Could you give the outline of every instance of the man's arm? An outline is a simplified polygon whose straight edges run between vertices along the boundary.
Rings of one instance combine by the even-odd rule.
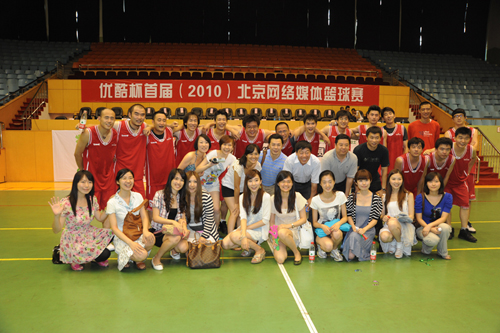
[[[456,161],[454,157],[452,155],[453,160],[449,168],[448,172],[447,172],[443,181],[444,186],[446,187],[447,184],[453,169]]]
[[[402,157],[398,157],[397,159],[396,157],[394,168],[400,170],[402,173],[403,169],[403,159]]]
[[[417,195],[421,193],[422,193],[425,179],[430,161],[430,159],[426,158],[425,157],[426,164],[422,175],[417,185]]]
[[[329,137],[316,127],[315,130],[315,132],[319,134],[322,139],[325,143],[327,145],[332,145],[332,143],[330,141]]]
[[[79,170],[84,170],[83,159],[83,153],[89,141],[89,132],[86,128],[81,134],[76,146],[74,154],[75,160]]]
[[[476,155],[476,151],[473,147],[473,151],[471,161],[469,162],[468,171],[467,173],[470,174],[472,168],[477,161]]]
[[[299,136],[305,132],[305,125],[302,125],[290,131],[292,136],[297,140]]]
[[[345,194],[347,198],[350,195],[352,187],[353,181],[355,179],[348,177],[346,179],[346,187]]]
[[[236,140],[239,140],[240,137],[242,132],[243,127],[240,125],[230,125],[226,124],[225,129],[231,132],[231,136]]]
[[[479,144],[478,139],[478,130],[474,130],[472,135],[472,139],[470,144],[474,149],[477,152],[479,148],[478,145]]]
[[[307,201],[307,205],[310,207],[311,202],[313,197],[317,194],[317,185],[319,185],[315,183],[311,183],[311,195],[309,199]]]
[[[351,129],[351,138],[354,139],[358,140],[359,138],[359,132],[360,134],[359,126],[355,127],[357,128]]]
[[[383,130],[383,146],[387,147],[387,131]]]

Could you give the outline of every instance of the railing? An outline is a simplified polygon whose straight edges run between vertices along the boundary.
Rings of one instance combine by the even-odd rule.
[[[2,105],[15,98],[22,95],[23,94],[35,86],[40,82],[45,81],[46,79],[51,77],[57,71],[57,67],[52,70],[48,72],[43,76],[36,79],[35,79],[24,86],[13,92],[11,92],[4,97],[0,99],[0,105]],[[57,62],[57,66],[59,66],[60,62]]]
[[[47,80],[44,80],[38,89],[28,105],[23,113],[22,119],[23,121],[23,130],[31,130],[31,122],[33,115],[39,111],[40,109],[44,107],[48,99],[48,85]]]
[[[479,150],[478,154],[482,155],[484,160],[488,162],[488,166],[493,168],[493,172],[500,174],[500,152],[488,138],[488,137],[484,135],[480,128],[475,128],[479,131],[478,140],[480,140]],[[477,173],[479,179],[479,168]]]
[[[3,149],[3,130],[5,130],[5,124],[2,122],[0,122],[0,149]]]
[[[321,68],[297,67],[265,66],[253,66],[231,65],[176,65],[172,64],[168,65],[162,64],[147,64],[142,65],[128,64],[79,64],[78,69],[82,71],[160,71],[168,72],[175,71],[208,71],[212,72],[217,71],[237,71],[248,72],[248,70],[256,72],[262,72],[292,74],[307,74],[316,71],[321,71],[328,75],[331,73],[344,72],[349,76],[354,76],[354,75],[378,77],[379,72],[372,70],[356,70],[341,68],[343,69]],[[298,71],[298,73],[290,73],[290,70]]]

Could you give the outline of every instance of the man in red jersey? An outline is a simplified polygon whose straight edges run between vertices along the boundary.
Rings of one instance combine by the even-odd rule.
[[[158,111],[153,114],[153,124],[154,126],[147,138],[146,161],[146,180],[147,184],[146,189],[146,197],[149,201],[148,211],[152,210],[153,201],[156,191],[164,189],[165,185],[167,182],[170,171],[175,167],[175,160],[174,141],[171,128],[167,126],[167,117],[163,112]]]
[[[455,143],[453,144],[452,153],[455,158],[455,165],[449,179],[447,186],[445,187],[445,191],[453,195],[453,205],[460,207],[460,212],[461,228],[458,237],[459,238],[472,242],[477,242],[477,240],[467,228],[469,217],[469,206],[470,208],[469,193],[467,179],[476,160],[476,150],[469,144],[471,137],[471,130],[466,127],[460,127],[455,132]],[[451,225],[451,212],[447,223]],[[455,233],[452,227],[452,232],[450,235]]]
[[[233,155],[238,159],[243,156],[246,148],[249,144],[255,144],[262,150],[265,139],[274,133],[268,130],[259,129],[260,123],[260,118],[254,115],[248,115],[243,118],[242,125],[235,126],[236,129],[238,129],[239,138],[236,142],[234,151]]]
[[[211,122],[204,125],[202,129],[203,134],[205,134],[210,138],[211,144],[210,150],[220,150],[219,140],[223,135],[227,135],[234,138],[238,136],[238,131],[236,131],[234,126],[227,126],[228,114],[224,109],[216,111],[214,118],[216,122]]]
[[[349,123],[349,113],[341,109],[336,115],[335,120],[331,121],[329,125],[326,126],[320,131],[328,137],[330,144],[326,146],[325,153],[335,148],[336,137],[341,134],[346,134],[350,139],[352,135],[351,131],[348,127]],[[349,150],[350,148],[350,141],[349,143]]]
[[[105,209],[109,198],[117,191],[113,169],[115,156],[117,147],[117,133],[113,126],[115,119],[115,114],[113,110],[109,109],[104,109],[99,118],[99,125],[88,127],[82,133],[77,143],[74,155],[79,170],[86,170],[92,173],[94,177],[94,188],[96,197],[98,200],[100,209]]]
[[[183,123],[173,128],[173,134],[176,138],[176,167],[180,164],[186,154],[190,152],[195,150],[194,145],[197,137],[202,134],[202,130],[198,127],[200,123],[199,117],[193,112],[188,112],[183,118]]]
[[[326,148],[331,144],[328,136],[318,129],[317,128],[317,119],[315,115],[311,114],[307,114],[303,119],[304,124],[293,131],[295,142],[306,141],[311,143],[312,148],[311,153],[317,157],[319,152],[320,138],[325,142]]]
[[[467,118],[464,110],[459,108],[455,110],[452,114],[452,119],[454,123],[454,127],[445,132],[444,136],[451,139],[454,143],[455,139],[455,133],[458,128],[466,126],[466,122]],[[475,176],[477,172],[476,162],[474,165],[470,173],[467,181],[469,189],[469,201],[472,201],[476,199],[475,190]],[[478,131],[472,127],[468,127],[471,131],[472,135],[469,143],[477,152],[479,147],[478,146]],[[475,227],[474,229],[472,225],[469,220],[467,229],[472,233],[476,233]],[[469,216],[470,214],[470,207],[469,209]]]
[[[450,154],[453,146],[452,140],[448,138],[443,137],[436,140],[435,147],[434,151],[429,155],[428,173],[435,172],[439,173],[443,179],[443,185],[446,187],[450,176],[455,164],[455,157]]]
[[[115,175],[122,169],[127,168],[133,171],[134,175],[134,185],[133,190],[145,197],[144,182],[144,170],[146,153],[147,137],[144,133],[146,126],[144,122],[146,113],[145,108],[140,104],[133,104],[128,110],[128,115],[129,119],[125,119],[115,123],[114,127],[118,133],[118,141],[116,153],[116,160],[114,168]]]
[[[394,168],[399,169],[403,174],[405,189],[413,193],[415,198],[422,191],[425,177],[427,173],[428,164],[428,160],[422,153],[424,146],[423,140],[419,138],[411,138],[408,142],[409,153],[400,156],[396,159]]]
[[[383,128],[384,128],[387,134],[387,147],[389,151],[389,161],[390,163],[388,171],[392,170],[395,166],[395,162],[398,157],[404,154],[408,153],[407,144],[408,146],[408,135],[406,129],[403,125],[395,123],[395,113],[393,109],[389,107],[384,107],[382,110],[382,116],[386,124]]]
[[[354,134],[353,138],[358,139],[358,144],[360,145],[367,142],[367,136],[366,132],[368,128],[373,127],[378,127],[377,124],[380,119],[381,115],[381,108],[377,105],[371,105],[368,109],[366,116],[369,122],[369,125],[360,125],[350,131]],[[382,137],[381,144],[387,148],[387,134],[383,127],[380,127],[382,132]]]
[[[280,122],[276,124],[275,129],[276,134],[278,134],[283,138],[283,142],[281,150],[284,155],[289,156],[295,152],[295,141],[293,135],[290,134],[289,125],[285,122]]]
[[[413,121],[408,127],[408,136],[410,139],[414,137],[418,137],[424,140],[425,146],[428,150],[434,148],[435,141],[440,137],[440,127],[439,123],[431,119],[432,109],[431,104],[427,101],[425,101],[420,104],[419,111],[422,119]]]

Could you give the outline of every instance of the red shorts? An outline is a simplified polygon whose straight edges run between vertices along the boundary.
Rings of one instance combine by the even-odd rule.
[[[469,206],[469,190],[468,188],[467,181],[463,181],[465,182],[457,184],[452,184],[448,183],[445,189],[445,192],[452,194],[453,198],[453,205],[461,207],[468,208]]]
[[[471,173],[468,178],[467,181],[467,183],[469,191],[469,200],[471,201],[476,199],[475,188],[475,175],[474,175]]]

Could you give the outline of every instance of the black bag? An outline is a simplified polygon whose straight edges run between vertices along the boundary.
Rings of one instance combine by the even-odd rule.
[[[60,259],[60,245],[58,245],[53,248],[52,261],[53,264],[63,264],[63,263]]]

